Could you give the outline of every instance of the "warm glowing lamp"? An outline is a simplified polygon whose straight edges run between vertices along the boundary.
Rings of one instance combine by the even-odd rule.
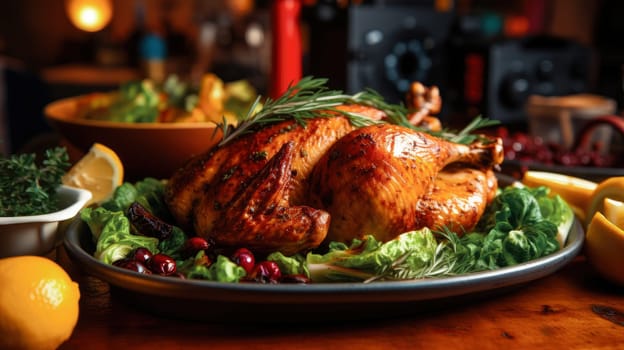
[[[111,0],[66,0],[66,9],[71,22],[78,28],[90,32],[96,32],[104,28],[110,21],[112,17],[112,5]]]

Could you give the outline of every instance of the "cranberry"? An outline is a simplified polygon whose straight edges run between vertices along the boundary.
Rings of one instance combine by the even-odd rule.
[[[577,150],[576,155],[579,165],[584,166],[591,166],[592,160],[592,153],[588,151],[578,151]]]
[[[542,148],[535,153],[535,159],[539,162],[546,164],[551,164],[553,156],[551,152],[548,149]]]
[[[255,266],[250,276],[251,280],[261,283],[279,283],[281,278],[281,271],[277,263],[273,261],[262,261]]]
[[[563,152],[559,157],[559,161],[562,165],[569,166],[575,166],[579,165],[579,160],[578,155],[572,152]]]
[[[526,144],[522,142],[518,141],[515,142],[511,144],[511,149],[516,152],[520,153],[524,151],[526,148]]]
[[[595,166],[600,167],[609,167],[613,165],[614,163],[613,159],[614,157],[610,155],[602,155],[599,153],[594,153],[593,156],[592,162]]]
[[[231,260],[238,265],[244,268],[249,276],[253,271],[255,266],[255,258],[253,253],[249,249],[245,248],[239,248],[231,255]]]
[[[148,265],[148,261],[152,258],[153,254],[152,253],[148,248],[144,247],[139,247],[134,250],[132,254],[133,259],[144,264],[144,265]]]
[[[159,253],[154,255],[150,260],[149,265],[150,270],[155,273],[166,276],[174,274],[176,272],[177,268],[175,260],[166,254]]]
[[[112,264],[115,266],[134,271],[143,274],[152,274],[152,273],[146,266],[146,265],[132,258],[124,258],[122,259],[117,260]]]
[[[182,253],[184,257],[188,257],[195,256],[199,251],[208,249],[212,246],[207,240],[201,237],[195,236],[197,237],[192,237],[186,240],[182,249]]]

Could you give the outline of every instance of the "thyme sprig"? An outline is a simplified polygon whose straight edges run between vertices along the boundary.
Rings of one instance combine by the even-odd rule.
[[[0,216],[19,216],[43,214],[58,210],[58,202],[57,191],[61,183],[62,176],[70,166],[68,153],[63,146],[45,150],[44,158],[39,164],[34,153],[12,155],[5,157],[0,155]]]

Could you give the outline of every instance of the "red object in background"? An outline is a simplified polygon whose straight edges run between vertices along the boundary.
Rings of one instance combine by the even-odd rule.
[[[465,61],[464,88],[464,97],[467,103],[476,106],[483,102],[483,93],[484,85],[485,65],[483,55],[476,53],[471,53],[466,56]]]
[[[520,38],[525,36],[529,34],[530,30],[530,24],[529,20],[526,16],[520,15],[510,15],[505,18],[504,27],[504,33],[506,37],[513,38]]]
[[[273,36],[272,59],[271,87],[270,94],[272,98],[276,98],[282,95],[290,85],[293,85],[301,79],[302,71],[302,56],[301,33],[299,20],[301,8],[301,0],[275,0],[273,4],[272,15]]]
[[[523,5],[524,9],[524,15],[527,19],[528,23],[528,34],[539,34],[544,32],[545,28],[545,23],[548,15],[547,10],[548,2],[544,0],[525,0]]]

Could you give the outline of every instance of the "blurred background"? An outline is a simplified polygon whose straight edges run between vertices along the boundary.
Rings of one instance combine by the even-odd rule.
[[[358,1],[300,0],[298,18],[301,42],[284,46],[301,59],[301,74],[329,78],[331,86],[351,93],[367,88],[375,89],[391,102],[401,102],[410,82],[416,80],[439,87],[443,100],[442,121],[450,125],[462,125],[477,115],[499,120],[507,126],[521,130],[528,128],[526,103],[531,95],[553,96],[586,93],[603,96],[615,102],[619,111],[622,101],[622,65],[624,61],[624,46],[620,39],[624,33],[624,2],[613,0],[517,0],[510,1],[478,0],[362,0]],[[272,12],[279,0],[23,0],[0,2],[0,137],[3,154],[28,149],[50,130],[42,114],[45,104],[60,98],[96,91],[116,89],[123,81],[173,74],[196,82],[205,72],[213,72],[226,81],[248,79],[263,96],[269,92],[277,70],[272,61],[279,18]]]

